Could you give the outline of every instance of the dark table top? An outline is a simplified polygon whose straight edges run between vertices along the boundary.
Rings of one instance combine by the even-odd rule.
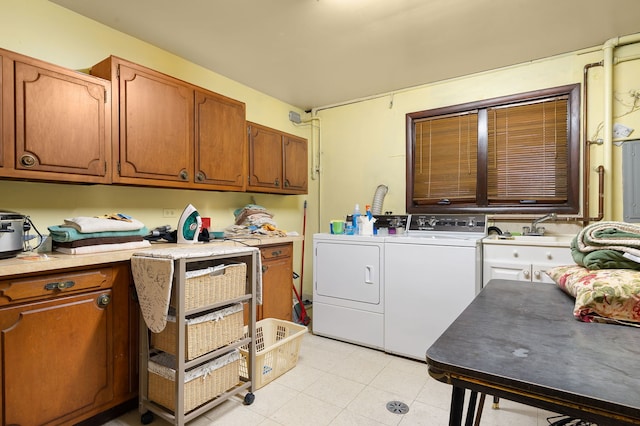
[[[472,388],[467,381],[485,384],[496,389],[507,389],[515,395],[523,393],[543,402],[539,406],[547,408],[561,408],[565,406],[582,407],[601,413],[609,413],[616,419],[640,423],[640,328],[622,325],[580,322],[572,316],[574,300],[554,284],[540,283],[533,284],[506,280],[492,280],[468,307],[428,350],[426,356],[430,374],[435,377],[443,374],[464,377],[465,384],[443,377],[456,386]],[[507,393],[506,398],[524,402],[532,402],[518,398],[509,398]],[[571,414],[571,409],[557,412]]]

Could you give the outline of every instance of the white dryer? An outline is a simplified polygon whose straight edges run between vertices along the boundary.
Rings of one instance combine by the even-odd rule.
[[[384,238],[375,236],[370,237],[346,235],[314,234],[313,239],[314,278],[313,295],[313,319],[312,323],[313,333],[378,349],[384,349]]]

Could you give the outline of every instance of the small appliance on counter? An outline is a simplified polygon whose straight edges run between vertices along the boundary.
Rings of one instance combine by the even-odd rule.
[[[202,220],[200,215],[193,205],[188,204],[181,215],[178,223],[177,236],[177,243],[181,244],[188,243],[194,243],[198,241],[198,238],[202,228]]]
[[[39,246],[42,242],[42,237],[30,220],[29,217],[9,210],[0,209],[0,259],[6,259],[16,256],[25,250],[24,244],[27,239],[25,236],[28,231],[34,228],[40,237]]]

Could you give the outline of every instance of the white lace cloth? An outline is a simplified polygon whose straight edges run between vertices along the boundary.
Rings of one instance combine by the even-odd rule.
[[[152,332],[159,333],[164,329],[166,325],[174,274],[174,261],[183,258],[194,258],[232,254],[242,255],[257,252],[257,261],[253,271],[256,278],[256,303],[260,304],[262,291],[261,266],[259,251],[257,247],[214,247],[197,245],[192,247],[176,247],[143,251],[134,253],[131,259],[132,272],[142,315],[147,326]]]

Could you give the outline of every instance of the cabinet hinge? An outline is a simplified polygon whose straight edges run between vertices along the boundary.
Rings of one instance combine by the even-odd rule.
[[[108,93],[107,95],[107,91],[105,88],[104,93],[104,102],[106,105],[107,101],[107,99]]]
[[[105,160],[104,165],[104,172],[106,176],[107,170],[107,163]]]
[[[121,164],[119,161],[117,164],[117,169],[119,176],[121,172]]]

